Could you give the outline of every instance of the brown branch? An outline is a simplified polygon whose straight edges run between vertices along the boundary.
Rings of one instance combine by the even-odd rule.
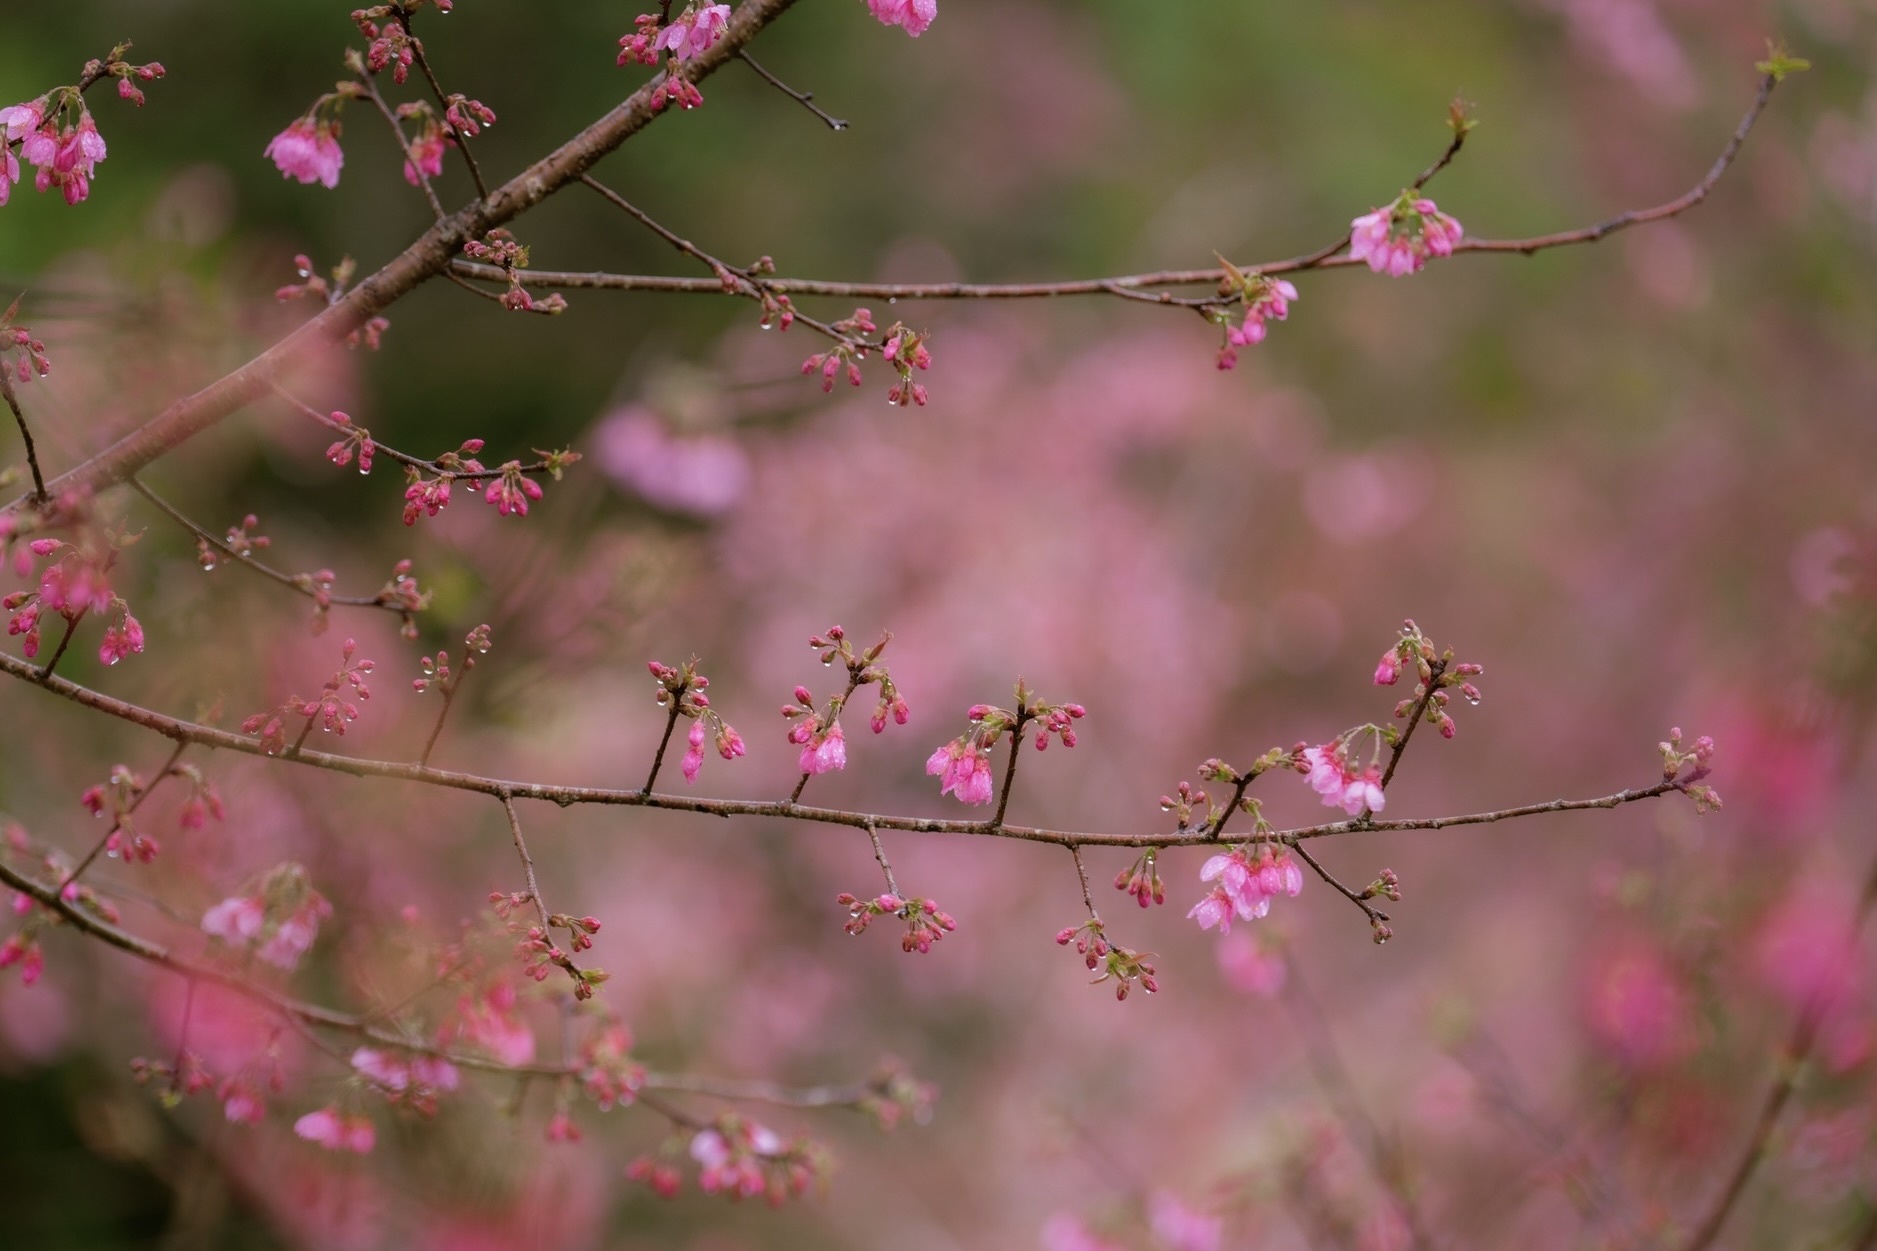
[[[483,482],[505,477],[504,471],[498,468],[473,471],[449,469],[439,463],[398,450],[374,439],[374,454],[382,454],[399,464],[420,472],[447,478],[454,482]],[[270,383],[267,388],[284,402],[311,420],[335,432],[352,433],[355,427],[342,424],[292,394],[277,384]],[[522,465],[515,471],[524,474],[550,472],[554,466],[547,459]]]
[[[1222,267],[1163,270],[1108,277],[1032,283],[883,283],[783,277],[765,278],[764,283],[773,293],[873,300],[1030,299],[1107,295],[1150,303],[1202,308],[1216,300],[1176,298],[1150,288],[1218,284],[1227,274]],[[1513,253],[1527,255],[1556,247],[1595,242],[1622,228],[1672,218],[1702,202],[1734,159],[1768,101],[1776,80],[1763,76],[1755,98],[1719,157],[1696,185],[1681,196],[1651,208],[1633,210],[1582,229],[1516,239],[1466,238],[1457,243],[1454,253]],[[530,284],[545,288],[644,291],[677,294],[725,295],[720,280],[588,271],[529,270]],[[1273,275],[1306,271],[1366,268],[1365,263],[1342,254],[1349,240],[1346,233],[1334,243],[1310,253],[1275,260],[1237,265],[1238,270]],[[456,260],[450,267],[463,276],[492,281],[506,281],[498,268]],[[1462,142],[1456,137],[1446,152],[1411,185],[1421,187],[1456,155]]]
[[[539,920],[543,939],[549,947],[551,961],[563,968],[575,983],[584,983],[582,972],[570,956],[560,952],[554,940],[552,922],[538,886],[534,864],[526,844],[512,797],[503,792],[499,798],[508,821],[514,845],[522,863],[529,897]]]
[[[446,213],[426,174],[418,162],[403,132],[401,123],[379,91],[374,76],[362,73],[358,80],[394,135],[408,167],[415,176],[436,220],[440,223],[445,219]]]
[[[1092,897],[1089,877],[1081,855],[1080,845],[1070,842],[1069,847],[1078,876],[1082,896],[1091,921],[1099,924],[1100,919]]]
[[[1421,696],[1415,702],[1407,718],[1407,723],[1400,737],[1394,744],[1391,755],[1378,784],[1385,791],[1394,775],[1410,739],[1421,721],[1436,691],[1440,689],[1440,680],[1446,670],[1448,661],[1443,658],[1432,662]]]
[[[791,801],[738,800],[500,779],[394,761],[347,757],[315,751],[268,756],[256,739],[177,718],[109,696],[56,676],[42,683],[36,666],[0,652],[0,670],[73,702],[137,725],[172,739],[356,776],[386,778],[488,795],[553,803],[557,805],[595,804],[698,813],[723,818],[743,816],[793,819],[820,823],[916,833],[997,837],[1063,846],[1155,847],[1205,846],[1217,842],[1208,829],[1140,834],[1077,832],[1005,824],[992,829],[983,821],[884,815],[840,809],[802,807]],[[1349,820],[1272,832],[1264,837],[1286,842],[1359,833],[1439,829],[1553,813],[1612,808],[1682,790],[1682,783],[1667,780],[1590,799],[1561,799],[1489,811],[1449,816],[1362,822]]]
[[[171,520],[229,558],[231,565],[249,569],[279,584],[315,600],[322,601],[321,594],[300,577],[277,570],[238,551],[222,539],[190,519],[152,491],[133,474],[125,482]],[[379,608],[402,615],[408,615],[405,610],[387,602],[382,595],[373,597],[328,595],[323,598],[324,603],[332,605]]]
[[[428,83],[440,107],[447,113],[449,106],[448,99],[426,56],[422,42],[416,36],[413,27],[414,11],[400,9],[394,14],[410,40],[414,60]],[[467,137],[451,129],[451,137],[462,155],[481,200],[486,201],[490,195],[478,164],[468,146]]]
[[[1285,844],[1301,858],[1321,879],[1362,910],[1373,927],[1383,927],[1390,918],[1388,914],[1370,904],[1364,896],[1352,890],[1327,870],[1305,847],[1293,840],[1288,840]],[[1376,929],[1378,936],[1383,928]]]
[[[868,821],[865,826],[873,848],[876,860],[883,872],[888,891],[898,897],[899,892],[892,868],[885,852],[874,822]]]
[[[42,504],[49,500],[30,429],[21,409],[8,371],[4,366],[4,362],[0,362],[0,393],[14,416],[23,441],[25,453],[35,488],[29,499],[36,504]]]
[[[807,109],[835,132],[844,131],[849,125],[848,121],[834,117],[813,103],[813,94],[793,89],[759,64],[744,51],[740,51],[735,55],[771,85]]]
[[[66,624],[64,632],[52,655],[43,668],[36,674],[36,679],[42,686],[50,683],[57,665],[67,650],[78,624],[88,613],[89,609],[81,609],[77,615],[65,618]]]
[[[688,685],[688,681],[676,690],[669,693],[668,718],[646,781],[642,789],[643,794],[650,795],[662,765],[663,760],[680,714],[680,707],[685,690]]]
[[[275,379],[317,350],[337,344],[404,295],[450,266],[463,244],[509,222],[553,195],[660,116],[652,101],[662,77],[654,77],[588,127],[490,193],[432,226],[389,263],[351,288],[347,294],[276,344],[203,390],[177,400],[153,418],[47,485],[53,496],[112,486],[261,396]],[[697,81],[718,69],[796,0],[743,0],[716,44],[687,63],[687,77]],[[0,515],[13,514],[26,502],[20,498],[0,509]]]
[[[1010,746],[1006,769],[1001,785],[997,809],[988,827],[993,830],[1002,826],[1011,794],[1023,744],[1023,730],[1029,718],[1025,708],[1019,707],[1015,724],[1011,728]]]

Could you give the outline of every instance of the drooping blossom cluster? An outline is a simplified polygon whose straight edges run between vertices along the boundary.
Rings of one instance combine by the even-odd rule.
[[[1350,737],[1343,737],[1318,746],[1307,747],[1300,754],[1300,770],[1326,807],[1339,808],[1352,817],[1368,812],[1381,812],[1385,806],[1385,793],[1381,785],[1382,770],[1378,763],[1359,764],[1353,759]]]
[[[928,392],[924,385],[913,380],[913,369],[928,370],[931,363],[930,353],[924,344],[925,336],[909,330],[899,322],[888,333],[882,350],[883,358],[895,368],[899,380],[889,394],[889,403],[895,406],[917,405],[923,407],[928,402]]]
[[[1350,257],[1366,263],[1374,272],[1401,276],[1421,271],[1429,257],[1448,257],[1464,234],[1460,222],[1440,211],[1434,201],[1406,190],[1394,203],[1352,220],[1349,248]]]
[[[969,805],[990,803],[995,789],[988,755],[1006,732],[1012,734],[1013,752],[1031,723],[1039,726],[1033,741],[1038,752],[1046,749],[1053,734],[1066,747],[1073,748],[1078,740],[1072,723],[1086,715],[1086,708],[1075,703],[1052,704],[1039,700],[1020,678],[1015,689],[1015,711],[987,704],[972,705],[966,713],[974,728],[936,749],[926,763],[927,774],[941,777],[941,795],[950,794]]]
[[[667,51],[678,61],[687,61],[705,52],[725,31],[732,11],[728,3],[698,4],[687,4],[685,9],[660,31],[653,45],[654,52]]]
[[[610,1018],[591,1033],[581,1046],[579,1080],[584,1093],[602,1112],[617,1106],[630,1106],[635,1100],[646,1079],[643,1067],[631,1059],[632,1033],[623,1022]]]
[[[1119,872],[1114,880],[1115,888],[1136,899],[1141,908],[1147,908],[1154,904],[1165,904],[1164,884],[1157,870],[1157,851],[1148,848],[1129,868]]]
[[[36,657],[40,648],[42,614],[48,609],[63,618],[70,629],[89,613],[111,614],[99,658],[109,665],[126,655],[143,650],[144,638],[142,628],[110,586],[109,573],[121,549],[135,543],[139,537],[114,529],[81,528],[77,542],[45,538],[30,540],[23,553],[49,562],[41,571],[37,589],[9,593],[0,604],[9,613],[8,634],[23,636],[22,653],[28,660]]]
[[[305,869],[294,862],[282,863],[239,894],[224,899],[207,910],[201,920],[201,930],[231,950],[251,951],[256,958],[290,972],[317,938],[321,921],[333,915],[330,903],[310,885]]]
[[[1057,945],[1072,946],[1089,971],[1098,973],[1091,985],[1114,980],[1116,1000],[1125,1000],[1136,983],[1148,994],[1158,993],[1157,968],[1147,957],[1152,953],[1143,953],[1114,943],[1108,936],[1103,921],[1092,915],[1080,925],[1065,927],[1055,935]]]
[[[506,978],[498,978],[472,988],[459,997],[453,1009],[439,1027],[436,1042],[442,1049],[464,1044],[475,1048],[506,1065],[517,1066],[530,1063],[536,1055],[536,1040],[533,1032],[517,1012],[518,998],[515,985]]]
[[[657,15],[641,14],[635,19],[634,33],[621,37],[617,64],[622,67],[632,63],[656,67],[662,55],[668,55],[665,74],[653,91],[651,106],[661,110],[670,102],[687,111],[703,104],[704,96],[687,75],[685,64],[710,49],[725,32],[731,13],[730,5],[718,3],[690,3],[666,24]]]
[[[342,127],[338,115],[346,100],[355,96],[358,90],[354,84],[342,84],[340,90],[320,96],[307,111],[271,139],[262,154],[272,160],[284,178],[292,178],[304,185],[318,183],[329,189],[336,188],[344,162],[344,153],[339,143]]]
[[[1211,856],[1201,868],[1200,881],[1217,883],[1188,913],[1188,918],[1196,921],[1202,929],[1218,928],[1221,934],[1229,934],[1232,921],[1260,919],[1269,913],[1272,900],[1281,896],[1296,897],[1302,890],[1303,875],[1288,849],[1263,841],[1233,847],[1229,852]]]
[[[851,316],[832,322],[828,328],[838,337],[834,347],[805,358],[800,371],[805,376],[819,373],[823,392],[832,392],[837,377],[844,374],[850,385],[857,387],[863,382],[860,362],[876,349],[895,370],[896,380],[887,397],[893,406],[925,405],[929,397],[925,385],[914,381],[914,370],[929,370],[932,356],[925,344],[930,335],[910,330],[903,322],[895,322],[877,343],[866,338],[879,332],[869,308],[858,307]],[[766,328],[779,310],[784,330],[794,319],[793,309],[786,306],[786,297],[774,304],[765,292],[762,325]]]
[[[21,159],[35,167],[35,189],[42,193],[58,187],[67,205],[75,205],[87,199],[96,167],[107,156],[107,146],[86,104],[82,86],[62,86],[30,100],[0,109],[0,207],[8,203],[12,187],[22,181]],[[141,107],[146,97],[136,84],[163,77],[165,70],[160,62],[132,66],[123,58],[131,45],[125,42],[112,49],[107,59],[89,61],[84,68],[84,86],[107,77],[117,78],[119,96]]]
[[[29,328],[15,322],[24,296],[17,295],[0,316],[0,373],[8,374],[23,384],[49,375],[50,365],[44,342],[35,337]],[[11,159],[0,142],[0,165]],[[5,203],[5,183],[0,179],[0,205]]]
[[[368,659],[354,660],[357,650],[356,641],[349,638],[344,641],[340,668],[328,678],[319,696],[310,701],[294,695],[275,709],[250,716],[241,723],[242,733],[259,736],[262,751],[273,756],[286,749],[286,719],[293,717],[305,717],[304,727],[293,745],[296,749],[317,723],[324,731],[344,735],[348,723],[358,720],[360,709],[344,694],[348,689],[361,701],[370,699],[370,692],[365,680],[375,667],[375,662]]]
[[[498,918],[504,921],[509,933],[516,936],[515,955],[526,975],[536,982],[545,981],[555,967],[563,969],[574,982],[574,995],[578,1001],[592,998],[596,987],[611,977],[602,970],[581,968],[556,943],[552,932],[560,928],[569,932],[571,949],[576,952],[592,949],[592,938],[602,927],[602,922],[594,916],[575,917],[559,912],[546,915],[546,928],[538,922],[541,910],[534,895],[528,892],[494,892],[488,897]]]
[[[1267,335],[1267,320],[1287,320],[1289,303],[1299,297],[1295,287],[1289,280],[1272,278],[1255,271],[1243,271],[1220,257],[1224,271],[1219,290],[1220,295],[1243,306],[1243,317],[1236,325],[1229,320],[1229,308],[1215,310],[1212,315],[1223,328],[1223,339],[1218,358],[1218,368],[1228,370],[1236,365],[1240,348],[1261,343]]]
[[[957,928],[954,918],[939,909],[934,900],[923,898],[903,898],[890,891],[865,900],[844,892],[837,896],[837,903],[848,911],[849,917],[843,928],[848,934],[857,936],[865,931],[874,917],[892,915],[907,921],[908,931],[901,939],[904,952],[925,954],[948,933]]]
[[[410,117],[421,118],[418,134],[407,142],[408,156],[402,167],[403,177],[411,186],[418,186],[428,179],[441,177],[446,150],[456,143],[447,125],[438,118],[428,102],[416,101],[399,106],[396,112],[400,120]]]
[[[354,1069],[377,1085],[392,1104],[405,1106],[422,1115],[435,1115],[438,1095],[455,1091],[460,1083],[460,1073],[454,1064],[445,1059],[420,1053],[399,1055],[374,1047],[358,1047],[349,1060]]]
[[[732,1114],[697,1132],[689,1144],[688,1153],[698,1166],[698,1186],[707,1194],[721,1194],[733,1200],[760,1197],[773,1204],[804,1194],[825,1168],[806,1143],[787,1144],[776,1133],[761,1124]]]
[[[344,1151],[362,1155],[371,1153],[376,1143],[375,1128],[371,1120],[362,1114],[349,1113],[333,1105],[302,1115],[294,1124],[294,1133],[301,1138],[334,1152]]]
[[[900,26],[905,29],[909,36],[918,37],[929,27],[936,17],[938,0],[867,0],[869,10],[883,24]]]
[[[710,679],[697,671],[698,660],[694,658],[678,669],[654,660],[647,663],[657,685],[655,703],[670,710],[673,726],[678,718],[688,718],[691,722],[687,735],[687,749],[681,761],[681,770],[688,785],[694,783],[705,759],[705,742],[711,741],[719,755],[728,762],[746,754],[746,747],[741,735],[712,707],[706,691]]]
[[[809,646],[819,652],[824,667],[840,661],[849,673],[844,693],[831,697],[825,710],[819,709],[808,687],[796,686],[793,703],[782,705],[781,714],[792,723],[786,739],[802,748],[798,766],[805,777],[845,769],[847,756],[844,732],[839,719],[847,703],[862,686],[878,686],[879,695],[868,725],[875,734],[883,733],[889,718],[902,726],[910,720],[910,709],[886,668],[878,660],[893,636],[885,632],[877,643],[857,652],[839,624],[809,639]]]

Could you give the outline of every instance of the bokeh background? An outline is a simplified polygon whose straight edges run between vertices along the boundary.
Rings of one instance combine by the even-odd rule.
[[[294,388],[419,455],[484,437],[494,461],[570,444],[588,457],[519,524],[470,501],[406,530],[396,474],[335,470],[323,434],[278,404],[257,404],[162,461],[149,483],[213,529],[257,512],[276,566],[337,571],[340,591],[370,594],[403,556],[437,595],[418,644],[367,612],[309,638],[303,600],[234,571],[197,572],[192,543],[137,500],[123,589],[150,632],[148,652],[106,674],[84,648],[71,677],[185,716],[218,704],[230,722],[319,685],[348,634],[380,665],[374,698],[344,749],[414,757],[435,708],[407,689],[419,656],[488,621],[496,642],[453,714],[437,762],[504,776],[636,785],[662,726],[643,663],[699,655],[750,757],[706,763],[700,793],[784,794],[795,760],[775,710],[797,682],[830,688],[805,639],[836,621],[862,639],[881,629],[914,720],[875,739],[850,717],[850,768],[809,787],[817,802],[958,815],[921,766],[1016,678],[1089,708],[1079,748],[1027,760],[1011,819],[1072,829],[1159,829],[1158,798],[1211,754],[1238,760],[1388,714],[1368,676],[1404,615],[1485,668],[1486,702],[1409,755],[1388,812],[1430,815],[1649,784],[1669,725],[1717,737],[1724,812],[1697,820],[1686,802],[1317,845],[1346,881],[1395,868],[1406,891],[1387,947],[1320,882],[1223,943],[1186,922],[1202,855],[1167,855],[1168,906],[1143,914],[1105,885],[1127,858],[1092,855],[1099,903],[1121,942],[1157,953],[1164,993],[1119,1004],[1050,939],[1082,913],[1072,865],[1055,848],[888,835],[899,879],[961,922],[930,956],[903,956],[890,929],[847,938],[834,894],[876,889],[870,848],[856,832],[614,811],[523,809],[552,906],[606,921],[594,955],[648,1065],[810,1082],[860,1076],[889,1053],[940,1091],[932,1120],[881,1137],[854,1115],[759,1111],[766,1124],[823,1138],[841,1162],[827,1195],[777,1212],[695,1194],[661,1202],[621,1175],[665,1130],[648,1111],[581,1111],[581,1144],[543,1142],[553,1092],[480,1081],[432,1124],[381,1112],[378,1154],[337,1162],[286,1132],[345,1076],[315,1052],[288,1056],[296,1080],[261,1129],[229,1127],[207,1099],[164,1112],[126,1064],[174,1048],[175,984],[63,933],[40,986],[0,977],[0,1161],[8,1242],[43,1247],[699,1247],[1190,1245],[1142,1215],[1155,1192],[1227,1217],[1226,1246],[1406,1245],[1398,1205],[1364,1165],[1367,1117],[1409,1176],[1423,1223],[1451,1245],[1672,1246],[1737,1155],[1799,1000],[1823,983],[1844,992],[1725,1246],[1851,1245],[1876,1208],[1867,955],[1837,955],[1872,855],[1869,724],[1877,579],[1877,11],[1860,0],[1575,0],[1287,5],[949,0],[919,41],[874,23],[859,0],[802,0],[752,52],[853,126],[835,135],[737,65],[705,82],[706,107],[659,121],[597,172],[646,211],[719,255],[810,277],[1025,280],[1286,256],[1318,247],[1439,152],[1449,97],[1473,100],[1482,126],[1433,192],[1477,236],[1539,234],[1671,198],[1705,171],[1746,105],[1768,34],[1807,56],[1709,202],[1678,221],[1527,259],[1465,257],[1398,281],[1349,270],[1304,277],[1292,316],[1226,375],[1198,318],[1117,301],[874,308],[932,333],[931,407],[892,409],[884,372],[826,398],[796,367],[820,343],[728,299],[574,292],[564,317],[514,317],[439,282],[397,304],[382,352],[322,360]],[[0,215],[0,272],[53,352],[54,377],[25,396],[45,459],[62,469],[259,350],[309,312],[271,299],[299,254],[373,269],[428,220],[376,118],[350,108],[337,191],[283,182],[260,149],[340,73],[348,6],[73,0],[7,24],[0,99],[36,95],[124,36],[169,68],[142,111],[94,92],[110,154],[82,208],[20,190]],[[228,820],[191,834],[156,800],[166,853],[152,868],[100,867],[133,925],[172,937],[250,874],[292,857],[337,904],[302,989],[355,1008],[397,996],[440,942],[494,930],[482,900],[520,885],[499,810],[488,801],[215,758]],[[445,82],[499,111],[477,155],[502,178],[620,99],[641,77],[612,63],[636,7],[463,4],[424,33]],[[166,744],[16,685],[1,691],[0,807],[36,840],[80,854],[96,835],[77,798],[119,761],[154,770]],[[516,223],[537,267],[693,274],[659,239],[577,187]],[[1280,823],[1321,815],[1300,779],[1259,784]],[[559,1047],[555,1004],[529,1003],[544,1055]]]

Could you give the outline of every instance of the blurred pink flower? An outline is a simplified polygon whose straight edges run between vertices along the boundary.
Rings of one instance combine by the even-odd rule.
[[[1058,1213],[1047,1221],[1040,1232],[1039,1241],[1043,1251],[1120,1251],[1117,1245],[1093,1234],[1079,1218],[1069,1213]]]
[[[295,1122],[294,1131],[298,1136],[333,1151],[348,1151],[359,1154],[371,1153],[375,1145],[375,1128],[370,1120],[361,1116],[340,1113],[336,1108],[328,1107],[304,1115]]]
[[[656,507],[673,512],[709,517],[726,511],[742,497],[750,483],[749,457],[735,441],[716,435],[673,437],[656,417],[645,409],[629,408],[603,419],[592,433],[593,452],[603,472]]]
[[[1218,1251],[1222,1243],[1224,1221],[1221,1216],[1203,1214],[1187,1206],[1177,1195],[1165,1190],[1157,1190],[1150,1195],[1146,1204],[1148,1220],[1157,1245],[1168,1251]]]
[[[304,185],[319,182],[329,189],[336,187],[343,162],[343,153],[337,141],[335,127],[326,122],[316,122],[310,117],[303,117],[296,120],[271,140],[264,151],[286,177],[295,178]]]
[[[1675,973],[1657,951],[1637,943],[1606,956],[1592,969],[1585,1008],[1586,1020],[1594,1036],[1629,1066],[1641,1068],[1655,1067],[1685,1055],[1693,1046],[1690,998]]]
[[[1267,950],[1253,939],[1240,937],[1223,940],[1216,946],[1216,958],[1221,975],[1228,985],[1246,994],[1264,998],[1275,997],[1285,984],[1287,970],[1283,958],[1275,952]]]

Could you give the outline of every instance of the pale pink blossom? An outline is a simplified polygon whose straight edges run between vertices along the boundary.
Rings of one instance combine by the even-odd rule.
[[[424,130],[409,146],[410,158],[403,164],[403,174],[407,182],[414,186],[419,185],[423,177],[434,178],[442,175],[445,150],[449,142],[441,128],[433,126]]]
[[[1339,807],[1350,816],[1359,816],[1363,811],[1378,812],[1384,810],[1386,799],[1381,784],[1381,770],[1374,764],[1358,772],[1349,762],[1346,745],[1338,741],[1305,749],[1303,757],[1307,767],[1306,779],[1326,807]]]
[[[978,805],[990,802],[994,792],[993,776],[988,753],[967,736],[961,736],[936,750],[928,760],[926,768],[927,774],[942,777],[941,795],[951,794],[965,804]]]
[[[375,1129],[371,1121],[365,1117],[342,1113],[331,1106],[304,1115],[295,1122],[294,1131],[296,1135],[332,1151],[348,1151],[358,1154],[369,1154],[375,1146]]]
[[[1224,1223],[1222,1216],[1203,1214],[1187,1206],[1179,1197],[1168,1191],[1160,1190],[1150,1194],[1146,1204],[1148,1220],[1157,1246],[1167,1251],[1218,1251],[1222,1243]]]
[[[724,33],[732,10],[728,4],[707,4],[674,20],[660,32],[653,46],[654,51],[669,50],[673,57],[681,61],[688,60],[706,51]]]
[[[836,721],[824,730],[812,733],[804,744],[800,755],[799,766],[801,772],[812,775],[828,773],[844,769],[847,761],[844,733],[840,723]]]
[[[343,153],[337,141],[337,128],[329,122],[316,122],[310,117],[303,117],[296,120],[271,140],[263,154],[270,157],[285,177],[295,178],[304,185],[319,182],[329,189],[337,186],[343,161]]]
[[[249,942],[260,934],[265,922],[265,910],[261,900],[252,897],[240,896],[225,899],[208,910],[202,919],[201,928],[208,934],[231,944]]]
[[[19,142],[29,134],[39,128],[44,118],[43,100],[34,100],[10,106],[0,110],[0,128],[4,128],[4,142],[8,144]]]
[[[1352,220],[1349,253],[1353,259],[1364,261],[1374,272],[1400,276],[1420,271],[1429,256],[1445,257],[1452,253],[1465,232],[1458,221],[1439,210],[1431,199],[1404,197],[1394,203]]]
[[[1189,919],[1195,919],[1202,929],[1219,928],[1221,934],[1229,934],[1232,919],[1255,920],[1269,914],[1272,900],[1280,896],[1296,897],[1301,891],[1303,880],[1301,871],[1286,849],[1275,851],[1267,844],[1252,850],[1244,846],[1211,857],[1202,865],[1200,880],[1219,883],[1187,913]]]
[[[937,0],[867,0],[868,6],[873,15],[884,24],[902,26],[911,37],[917,37],[925,31],[936,17]]]
[[[264,1117],[265,1107],[261,1099],[251,1086],[244,1082],[232,1081],[223,1084],[217,1095],[223,1102],[225,1119],[232,1124],[259,1124]]]

